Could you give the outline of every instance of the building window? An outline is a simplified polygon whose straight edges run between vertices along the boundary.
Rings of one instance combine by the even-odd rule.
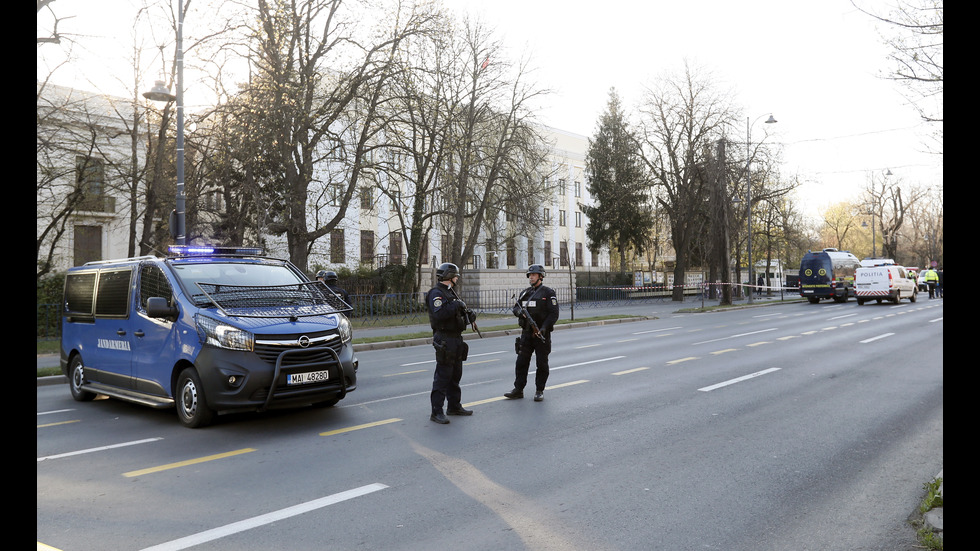
[[[512,267],[516,265],[516,248],[515,243],[513,238],[508,238],[506,241],[506,262],[508,267]]]
[[[582,185],[580,181],[575,181],[574,184],[574,189],[575,197],[581,197],[581,193]]]
[[[550,208],[545,207],[543,210],[543,223],[546,225],[551,225]]]
[[[566,189],[567,185],[565,180],[560,178],[559,183],[559,195],[563,196],[566,195]]]
[[[360,191],[360,208],[365,210],[369,210],[373,208],[374,204],[374,199],[372,193],[372,189],[369,187],[362,187]]]
[[[114,212],[114,198],[105,196],[105,173],[103,160],[80,155],[75,158],[76,171],[75,175],[77,188],[82,192],[82,198],[77,210],[100,212]]]
[[[569,266],[568,250],[568,246],[567,241],[560,241],[560,250],[559,254],[560,260],[560,266]]]
[[[529,240],[528,243],[528,250],[527,248],[528,255],[527,260],[527,264],[530,265],[534,264],[534,248],[533,244]]]
[[[583,266],[583,248],[582,243],[576,243],[575,266]]]
[[[440,255],[441,261],[439,262],[444,263],[449,262],[451,257],[451,240],[449,234],[442,235],[442,241]]]
[[[401,232],[395,231],[389,235],[389,264],[399,265],[403,264],[402,243]]]
[[[591,253],[591,266],[595,267],[599,265],[599,260],[598,251],[596,250],[592,250]]]
[[[360,236],[361,262],[373,265],[374,253],[374,232],[369,230],[362,230]]]
[[[552,254],[551,245],[551,241],[544,241],[544,265],[551,265],[551,258]]]
[[[575,215],[575,227],[579,227],[578,228],[582,227],[582,213],[576,210]]]
[[[566,211],[564,210],[559,210],[559,226],[562,227],[566,226]]]
[[[331,232],[330,241],[330,259],[331,263],[341,264],[345,262],[345,250],[344,229],[335,229]]]

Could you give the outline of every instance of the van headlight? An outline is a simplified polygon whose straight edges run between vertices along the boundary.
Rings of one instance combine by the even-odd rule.
[[[254,347],[254,335],[250,332],[218,321],[208,317],[200,315],[196,317],[198,333],[202,343],[213,346],[233,350],[252,351]]]
[[[352,338],[352,327],[350,322],[345,315],[337,314],[338,320],[338,331],[343,343],[349,342]]]

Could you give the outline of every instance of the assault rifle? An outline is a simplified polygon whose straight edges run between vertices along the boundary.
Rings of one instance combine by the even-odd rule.
[[[530,325],[532,331],[532,335],[537,338],[542,342],[546,342],[545,336],[541,333],[540,329],[525,307],[518,298],[515,303],[516,307],[519,309],[521,316],[525,318]],[[512,299],[516,298],[516,294],[512,295]]]
[[[464,315],[470,324],[472,328],[479,336],[482,340],[483,336],[482,333],[479,329],[476,323],[476,314],[472,310],[468,308],[464,308]],[[458,295],[453,287],[449,287],[450,292],[453,294],[454,298],[465,305]]]

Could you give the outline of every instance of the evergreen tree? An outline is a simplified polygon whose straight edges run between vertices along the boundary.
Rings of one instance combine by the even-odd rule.
[[[614,87],[611,91],[606,111],[601,118],[594,138],[590,139],[586,162],[586,173],[588,180],[588,188],[594,205],[580,205],[589,220],[586,230],[590,248],[595,249],[607,244],[617,249],[620,257],[620,270],[625,273],[627,255],[630,250],[635,254],[643,254],[653,223],[652,213],[648,199],[648,177],[641,156],[638,140],[629,127]]]

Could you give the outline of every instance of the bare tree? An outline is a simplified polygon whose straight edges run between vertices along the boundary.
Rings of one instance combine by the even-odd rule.
[[[908,185],[903,192],[903,182],[899,180],[892,182],[887,176],[870,173],[864,192],[864,201],[874,213],[880,232],[882,256],[902,263],[906,260],[900,253],[898,249],[900,231],[912,206],[923,197],[925,191]]]
[[[943,0],[895,0],[887,14],[863,6],[856,0],[851,1],[860,10],[886,25],[881,35],[891,50],[890,56],[894,65],[889,76],[904,85],[910,94],[910,99],[925,121],[943,123]]]
[[[703,229],[704,221],[703,210],[710,186],[710,181],[705,170],[706,157],[713,143],[731,131],[736,120],[736,113],[727,94],[715,89],[708,74],[699,74],[686,65],[682,74],[665,76],[653,87],[648,88],[641,109],[641,137],[644,147],[644,159],[649,168],[653,182],[657,188],[656,199],[670,219],[671,234],[676,257],[674,268],[674,281],[673,300],[683,300],[683,285],[687,268],[694,253],[692,247]]]
[[[263,152],[278,169],[263,187],[269,210],[268,231],[285,235],[291,261],[305,271],[312,244],[338,226],[345,217],[347,207],[373,161],[372,154],[383,140],[385,87],[395,71],[398,50],[406,38],[423,31],[430,17],[426,9],[395,3],[385,15],[386,26],[369,30],[358,24],[362,15],[355,10],[364,6],[354,4],[350,9],[340,0],[258,0],[251,42],[252,81],[249,87],[250,94],[265,106],[260,128],[254,129],[263,144]],[[311,228],[308,199],[315,186],[337,186],[341,187],[334,215]]]

